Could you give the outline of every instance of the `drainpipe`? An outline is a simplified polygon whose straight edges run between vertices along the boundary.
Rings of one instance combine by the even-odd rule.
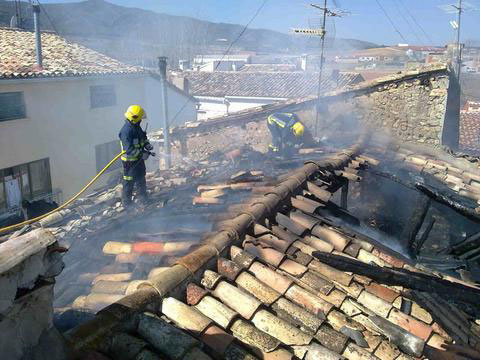
[[[37,4],[33,4],[35,5],[32,5],[33,10],[34,24],[35,37],[36,57],[36,66],[40,71],[43,67],[42,47],[41,40],[40,24],[39,20],[40,10],[40,6]]]
[[[161,82],[161,91],[163,115],[163,126],[164,148],[164,152],[165,166],[168,170],[171,166],[170,150],[169,131],[168,107],[167,90],[167,76],[166,72],[167,68],[167,57],[158,57],[158,65],[160,74]]]

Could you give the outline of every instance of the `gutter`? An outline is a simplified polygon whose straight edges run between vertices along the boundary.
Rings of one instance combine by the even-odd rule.
[[[141,72],[137,73],[124,73],[89,75],[64,75],[54,76],[56,75],[48,76],[29,77],[21,78],[0,78],[0,85],[20,84],[31,83],[36,83],[53,82],[64,81],[87,80],[95,80],[113,78],[143,78],[149,75],[146,73]]]
[[[182,297],[188,283],[199,279],[205,269],[213,269],[219,256],[224,256],[232,245],[239,244],[247,232],[255,223],[262,222],[273,211],[290,197],[294,193],[299,193],[306,187],[307,179],[322,169],[331,171],[347,166],[350,160],[361,152],[366,139],[362,136],[356,144],[316,162],[312,161],[306,162],[304,166],[286,175],[285,179],[259,199],[257,198],[235,217],[229,221],[220,223],[218,232],[205,240],[199,247],[189,254],[179,259],[177,263],[155,277],[140,284],[137,291],[127,296],[99,311],[93,319],[70,330],[64,334],[71,349],[75,352],[98,348],[106,335],[136,314],[145,311],[158,312],[162,300],[165,296]]]

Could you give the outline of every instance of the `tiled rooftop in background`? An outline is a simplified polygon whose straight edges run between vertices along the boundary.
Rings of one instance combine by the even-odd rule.
[[[288,99],[301,98],[316,95],[318,90],[318,73],[294,72],[206,72],[189,71],[184,73],[185,77],[190,81],[190,93],[195,96],[230,96],[263,97],[288,98]],[[322,81],[322,85],[323,91],[330,91],[341,88],[361,82],[363,79],[358,73],[340,72],[338,75],[338,80],[326,75]]]
[[[71,76],[128,74],[142,72],[141,68],[128,65],[78,44],[72,43],[53,33],[42,32],[41,36],[42,40],[43,70],[34,70],[36,62],[35,41],[34,32],[7,28],[0,28],[0,79]]]
[[[461,111],[460,116],[459,144],[460,150],[463,151],[471,152],[476,155],[480,155],[480,112],[476,111],[469,112]]]

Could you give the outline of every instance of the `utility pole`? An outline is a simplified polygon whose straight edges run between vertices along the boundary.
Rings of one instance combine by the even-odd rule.
[[[158,63],[161,81],[161,90],[163,117],[163,130],[164,150],[164,154],[165,166],[168,170],[171,166],[171,158],[169,134],[168,104],[167,91],[167,58],[163,56],[158,58]]]
[[[322,87],[322,78],[324,63],[325,36],[326,34],[326,20],[327,16],[341,16],[340,14],[332,11],[328,9],[327,4],[327,0],[324,0],[323,7],[315,4],[311,4],[311,6],[322,11],[322,24],[320,29],[293,29],[294,34],[295,33],[313,36],[320,36],[320,53],[319,74],[318,78],[317,99],[316,114],[315,121],[314,136],[318,138],[318,133],[320,110],[320,99]]]
[[[325,31],[326,23],[326,18],[328,13],[327,4],[327,0],[324,0],[324,5],[323,9],[318,6],[314,4],[310,5],[314,7],[324,11],[323,12],[322,26],[321,29],[322,30],[321,43],[320,64],[319,67],[319,80],[317,92],[317,106],[316,111],[315,126],[314,131],[315,137],[318,137],[319,116],[320,110],[320,101],[322,81],[322,77],[324,61],[324,51],[325,41],[326,29]]]
[[[457,18],[457,22],[458,26],[457,31],[457,37],[456,41],[457,55],[456,62],[457,60],[457,79],[460,84],[461,65],[462,52],[460,40],[461,20],[461,15],[463,10],[462,7],[462,0],[458,0],[457,11],[458,11]]]

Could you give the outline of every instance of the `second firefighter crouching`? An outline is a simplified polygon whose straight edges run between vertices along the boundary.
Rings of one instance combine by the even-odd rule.
[[[146,133],[140,126],[141,121],[146,117],[144,109],[138,105],[132,105],[127,110],[125,114],[126,120],[119,134],[122,151],[121,161],[122,159],[124,173],[123,180],[122,202],[125,208],[132,204],[132,200],[134,187],[136,187],[137,193],[141,201],[145,203],[148,199],[145,176],[146,172],[145,160],[147,160],[150,155],[155,156],[151,151],[153,147],[149,142]]]
[[[267,118],[267,124],[272,137],[272,142],[269,146],[270,152],[283,156],[292,156],[296,151],[295,145],[298,145],[302,143],[302,139],[304,135],[305,129],[304,125],[301,122],[296,114],[290,113],[274,113]]]

